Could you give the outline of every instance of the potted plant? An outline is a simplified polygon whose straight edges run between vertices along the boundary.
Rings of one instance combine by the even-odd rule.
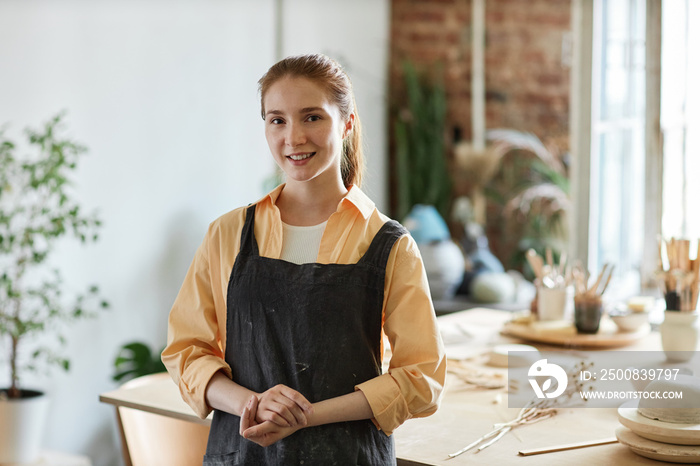
[[[444,86],[439,79],[422,79],[412,64],[406,60],[403,65],[405,89],[405,98],[397,109],[394,128],[397,174],[397,216],[403,219],[416,204],[433,206],[444,219],[448,216],[451,192],[451,178],[448,170],[446,157],[445,132],[447,104]]]
[[[114,362],[114,367],[115,371],[112,378],[115,382],[119,382],[123,383],[129,380],[147,375],[165,372],[167,372],[160,355],[163,349],[155,354],[146,343],[139,341],[135,341],[125,344],[120,347]]]
[[[493,179],[489,186],[490,199],[498,205],[503,219],[517,224],[513,229],[519,233],[516,250],[511,259],[511,264],[522,268],[526,263],[525,254],[530,249],[535,249],[543,258],[548,247],[554,251],[554,259],[558,261],[559,254],[565,251],[568,235],[566,215],[570,208],[569,191],[569,181],[566,166],[556,154],[556,150],[546,146],[535,134],[509,129],[495,129],[487,131],[487,138],[492,142],[492,151],[500,161],[512,155],[510,163],[501,163],[500,177]],[[507,229],[504,223],[499,230],[503,231]]]
[[[420,76],[412,64],[406,60],[403,65],[406,97],[397,111],[394,130],[396,152],[397,214],[416,241],[421,252],[432,296],[436,299],[450,299],[463,279],[465,262],[461,249],[453,242],[445,220],[449,211],[452,185],[446,158],[445,132],[447,105],[445,89],[440,79],[428,79]]]
[[[66,323],[94,315],[97,309],[109,307],[100,297],[98,287],[92,284],[85,292],[69,296],[64,295],[62,274],[48,261],[60,239],[71,237],[83,243],[96,241],[101,222],[95,213],[85,215],[71,188],[70,176],[76,169],[79,158],[87,150],[82,146],[60,135],[63,115],[59,114],[46,123],[40,131],[26,129],[27,146],[20,148],[5,135],[5,129],[0,129],[0,264],[0,341],[3,346],[3,359],[9,363],[10,387],[0,389],[0,464],[36,461],[47,403],[46,396],[40,391],[23,388],[21,381],[26,372],[37,370],[41,364],[69,369],[70,361],[56,348],[67,343],[62,333]],[[18,156],[20,150],[28,155]],[[36,421],[27,417],[36,416]]]

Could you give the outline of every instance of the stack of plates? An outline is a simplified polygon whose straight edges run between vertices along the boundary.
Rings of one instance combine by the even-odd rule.
[[[648,458],[676,463],[700,463],[700,424],[688,424],[665,422],[648,418],[638,413],[638,401],[632,401],[622,405],[618,410],[618,418],[622,426],[616,430],[616,435],[620,443],[628,446],[634,453]]]

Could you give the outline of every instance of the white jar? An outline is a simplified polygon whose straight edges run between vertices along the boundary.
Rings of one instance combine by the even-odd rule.
[[[683,362],[690,360],[693,356],[698,344],[699,329],[698,312],[688,312],[672,311],[666,310],[664,319],[659,328],[661,334],[662,346],[668,361]]]
[[[452,240],[446,240],[430,243],[419,243],[418,245],[425,268],[431,294],[433,299],[450,299],[454,296],[457,289],[463,280],[465,271],[465,260],[461,249]]]

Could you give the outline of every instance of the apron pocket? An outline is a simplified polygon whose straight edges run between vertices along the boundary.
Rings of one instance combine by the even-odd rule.
[[[204,455],[203,462],[203,466],[234,466],[239,464],[239,451],[235,451],[227,454],[216,454]]]

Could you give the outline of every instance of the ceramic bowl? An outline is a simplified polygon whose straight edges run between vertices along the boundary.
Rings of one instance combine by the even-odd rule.
[[[622,332],[635,332],[648,323],[648,312],[634,312],[630,311],[630,312],[610,314],[610,317],[617,326]]]
[[[637,410],[639,414],[649,419],[671,423],[678,423],[695,425],[700,424],[700,377],[679,374],[672,380],[659,379],[649,383],[643,392],[649,393],[681,392],[682,396],[678,398],[664,398],[644,397],[640,398]]]

